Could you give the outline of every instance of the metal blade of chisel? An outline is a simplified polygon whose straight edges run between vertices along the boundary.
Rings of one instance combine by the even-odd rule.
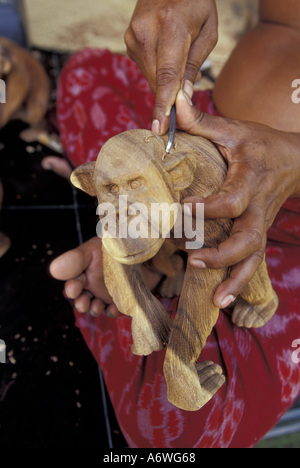
[[[170,124],[169,134],[169,138],[166,150],[167,153],[170,153],[175,141],[176,123],[176,108],[175,103],[172,107],[171,111]]]

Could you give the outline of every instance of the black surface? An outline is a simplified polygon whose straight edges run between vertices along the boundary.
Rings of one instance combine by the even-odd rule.
[[[112,442],[114,447],[126,446],[115,419],[110,403],[101,390],[98,367],[75,324],[72,308],[62,295],[63,284],[54,280],[48,273],[48,267],[51,260],[60,254],[78,245],[80,239],[87,239],[95,234],[95,201],[83,194],[77,194],[68,181],[42,169],[41,161],[44,156],[54,152],[34,143],[25,143],[18,136],[25,124],[13,122],[0,132],[0,140],[5,146],[0,152],[0,175],[4,188],[4,203],[0,217],[0,229],[11,238],[12,248],[0,261],[0,338],[6,342],[7,363],[0,365],[0,446],[87,448],[91,447],[108,448]],[[110,431],[107,430],[107,421],[104,415],[103,405],[108,407]]]

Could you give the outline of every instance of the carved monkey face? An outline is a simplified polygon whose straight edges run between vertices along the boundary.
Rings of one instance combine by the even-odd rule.
[[[170,210],[167,225],[160,215],[154,223],[154,210],[159,206],[166,203],[169,207],[175,203],[179,203],[181,191],[190,186],[193,180],[195,165],[193,158],[186,154],[174,151],[163,160],[165,153],[165,144],[163,139],[146,130],[132,130],[114,137],[103,146],[96,163],[89,163],[81,166],[73,172],[71,179],[73,184],[89,194],[98,198],[99,207],[113,207],[113,212],[116,216],[116,228],[113,235],[103,236],[103,245],[112,257],[124,264],[135,264],[145,262],[154,256],[161,247],[168,233],[173,229],[177,215],[176,210]],[[132,234],[132,225],[136,228],[138,224],[139,238]],[[124,223],[126,223],[127,235],[124,236]]]

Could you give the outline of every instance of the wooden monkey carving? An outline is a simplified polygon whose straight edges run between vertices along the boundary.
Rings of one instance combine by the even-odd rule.
[[[3,79],[0,91],[1,102],[5,103],[5,105],[0,104],[0,128],[4,127],[11,119],[20,119],[34,127],[38,126],[41,122],[47,110],[50,96],[50,82],[44,69],[40,63],[24,48],[12,41],[4,37],[0,37],[0,78]],[[5,82],[5,90],[3,87]],[[5,100],[3,95],[5,93]]]
[[[212,301],[217,287],[228,275],[228,269],[216,270],[198,270],[188,264],[185,270],[180,251],[186,244],[174,235],[176,216],[169,216],[169,239],[160,219],[156,227],[159,235],[136,238],[110,234],[103,237],[104,274],[107,287],[118,309],[132,318],[133,354],[144,355],[166,348],[164,371],[168,392],[168,400],[177,407],[190,411],[198,410],[209,401],[225,381],[221,367],[211,362],[198,363],[198,358],[218,318],[219,311]],[[100,206],[115,206],[117,228],[121,228],[122,219],[135,222],[138,212],[127,208],[137,202],[149,208],[158,203],[179,204],[183,199],[192,195],[206,197],[219,191],[226,178],[227,167],[221,155],[212,143],[202,138],[189,135],[183,132],[177,132],[175,146],[169,155],[165,153],[166,139],[145,130],[131,130],[113,138],[104,145],[96,163],[87,163],[75,170],[72,175],[72,184],[93,196],[97,196]],[[235,303],[232,318],[237,326],[260,327],[267,323],[276,311],[278,304],[278,299],[272,287],[264,261],[252,280]],[[151,293],[145,284],[141,266],[144,261],[167,277],[160,293],[169,296],[181,293],[176,315],[174,321],[160,303]],[[204,220],[204,247],[216,247],[231,234],[232,220]],[[128,204],[120,207],[120,196],[126,197]],[[151,220],[144,224],[150,229]]]

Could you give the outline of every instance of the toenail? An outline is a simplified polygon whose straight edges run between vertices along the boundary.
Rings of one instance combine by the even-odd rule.
[[[111,318],[115,318],[115,316],[110,313],[106,308],[104,311],[107,316],[107,317]]]
[[[92,317],[96,318],[99,317],[99,314],[92,310],[90,310],[89,313]]]

